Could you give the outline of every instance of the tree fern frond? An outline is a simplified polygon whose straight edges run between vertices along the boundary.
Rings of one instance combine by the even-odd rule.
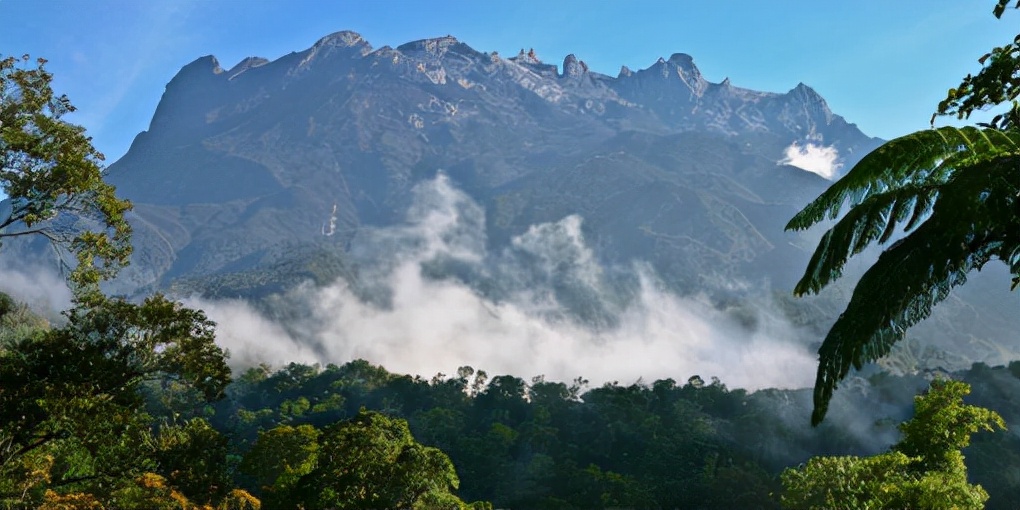
[[[934,204],[938,198],[937,193],[916,196],[914,203],[913,211],[909,219],[904,226],[905,231],[913,230],[931,211]]]
[[[956,169],[978,164],[989,159],[1020,154],[1020,130],[1005,131],[967,127],[945,127],[917,132],[890,141],[866,156],[843,177],[791,219],[786,230],[804,230],[826,218],[835,219],[845,205],[851,209],[874,195],[909,184],[940,184],[949,179]]]
[[[833,280],[842,276],[842,271],[849,258],[859,253],[876,240],[884,243],[911,212],[917,213],[916,204],[920,201],[930,208],[931,202],[924,199],[932,196],[937,192],[937,188],[921,185],[906,185],[881,194],[873,195],[853,209],[828,231],[824,235],[807,266],[806,272],[795,288],[795,293],[799,295],[818,292]]]
[[[829,401],[838,384],[850,370],[887,354],[895,342],[903,338],[906,329],[927,317],[935,304],[945,299],[952,288],[965,282],[970,271],[981,267],[991,259],[998,258],[1009,264],[1015,279],[1020,273],[1020,201],[1014,186],[1009,184],[1020,176],[1020,156],[987,161],[959,172],[944,186],[930,217],[914,231],[888,248],[858,282],[847,308],[834,324],[819,350],[820,360],[814,393],[813,424],[819,423],[826,413]],[[846,238],[824,242],[830,248],[846,245]]]
[[[905,200],[896,200],[893,205],[892,209],[889,214],[889,218],[883,231],[877,242],[884,245],[891,237],[895,231],[897,226],[903,222],[906,218],[913,206],[917,201],[917,196],[916,194]]]

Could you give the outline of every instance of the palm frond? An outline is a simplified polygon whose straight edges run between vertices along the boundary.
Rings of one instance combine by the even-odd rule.
[[[928,316],[934,305],[946,298],[952,288],[965,282],[970,271],[981,267],[991,259],[998,258],[1010,265],[1015,281],[1020,272],[1020,202],[1016,185],[1020,177],[1020,155],[981,161],[973,165],[959,168],[945,185],[941,187],[930,216],[915,230],[886,250],[860,280],[845,311],[834,324],[819,350],[820,360],[814,393],[813,425],[823,419],[833,392],[852,367],[857,368],[888,353],[894,343],[902,339],[907,329]],[[819,250],[856,248],[860,241],[851,235],[859,220],[851,218],[850,223],[819,246]],[[894,206],[886,199],[886,205],[865,208],[865,212],[857,213],[855,208],[848,217],[866,216],[878,208],[893,216]],[[873,230],[867,230],[866,236],[876,235]],[[868,199],[876,203],[880,195]]]

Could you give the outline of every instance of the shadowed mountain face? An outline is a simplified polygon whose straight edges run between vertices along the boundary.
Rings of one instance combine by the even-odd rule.
[[[243,271],[278,263],[290,253],[327,248],[341,254],[363,226],[387,225],[403,219],[413,185],[441,172],[485,208],[490,244],[499,245],[535,224],[580,214],[586,235],[602,240],[596,250],[606,260],[648,259],[672,281],[695,284],[706,276],[752,276],[775,260],[788,261],[789,242],[779,228],[788,216],[825,186],[824,179],[778,163],[791,143],[832,147],[844,165],[878,144],[830,111],[819,95],[803,84],[784,94],[757,92],[705,81],[689,55],[676,54],[636,73],[624,68],[616,78],[595,73],[573,55],[566,56],[561,70],[525,52],[511,58],[480,52],[449,36],[375,49],[354,32],[340,32],[321,39],[310,49],[271,61],[251,57],[226,70],[211,56],[186,65],[169,84],[148,131],[139,134],[127,155],[110,167],[110,179],[136,206],[139,248],[130,277],[132,286],[166,286],[179,279]],[[781,280],[788,283],[793,264],[783,264]]]

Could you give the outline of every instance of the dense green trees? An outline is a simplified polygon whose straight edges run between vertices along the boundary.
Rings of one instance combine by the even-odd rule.
[[[419,510],[438,509],[468,509],[468,505],[455,496],[452,491],[458,488],[460,483],[450,459],[439,449],[422,445],[414,440],[405,420],[392,418],[376,412],[361,411],[355,417],[325,427],[319,440],[319,451],[316,467],[298,480],[292,491],[292,502],[301,502],[302,507],[308,509],[353,509],[402,508]],[[481,510],[492,507],[484,503],[477,503],[469,507]]]
[[[994,50],[980,60],[985,66],[977,76],[969,76],[940,104],[937,113],[968,117],[973,111],[1007,102],[1010,110],[982,127],[946,127],[918,132],[891,141],[871,153],[790,221],[786,229],[804,230],[826,219],[835,219],[845,205],[850,211],[825,233],[794,292],[800,295],[816,292],[841,276],[846,261],[873,243],[885,244],[901,230],[906,234],[886,249],[860,280],[844,313],[836,320],[819,350],[820,360],[815,386],[813,424],[822,421],[834,390],[852,368],[886,355],[908,328],[927,317],[934,305],[946,298],[952,288],[965,282],[969,273],[996,259],[1009,265],[1015,289],[1020,279],[1020,112],[1016,99],[1020,89],[1020,34],[1015,42]],[[994,12],[1000,17],[1009,2],[1000,0]]]
[[[807,465],[822,474],[840,472],[863,494],[879,480],[919,490],[936,481],[941,490],[967,477],[955,472],[963,458],[944,455],[966,446],[967,435],[942,434],[941,428],[993,422],[951,402],[962,395],[949,393],[953,414],[937,413],[947,405],[919,401],[914,415],[926,428],[901,427],[905,434],[895,452],[879,458],[867,457],[897,441],[895,423],[910,416],[906,401],[925,380],[881,375],[854,384],[859,391],[843,392],[832,408],[837,419],[813,429],[802,418],[810,409],[810,392],[768,390],[751,394],[694,378],[685,385],[668,379],[646,384],[608,384],[593,388],[535,378],[531,382],[509,376],[495,377],[499,385],[475,387],[467,369],[452,377],[421,378],[391,373],[361,360],[338,366],[288,365],[277,370],[261,365],[238,375],[225,391],[226,397],[211,404],[183,378],[169,377],[140,382],[145,407],[137,414],[141,434],[120,434],[141,466],[134,466],[101,434],[93,444],[105,444],[99,455],[128,467],[106,492],[87,484],[52,487],[41,483],[30,494],[32,506],[92,500],[106,508],[238,508],[260,497],[264,508],[332,508],[360,501],[366,507],[385,505],[382,498],[402,498],[418,489],[434,489],[455,508],[470,500],[490,500],[499,508],[546,509],[779,508],[779,471],[818,455],[853,454],[860,457],[810,461]],[[1020,440],[1009,434],[979,435],[966,456],[971,475],[992,494],[989,508],[1008,508],[1010,495],[1020,494],[1020,485],[1010,475],[1020,463]],[[964,376],[987,401],[981,405],[1003,409],[1011,423],[1020,423],[1020,408],[1010,397],[1020,389],[1020,379],[1008,369],[976,366]],[[72,436],[55,455],[31,457],[41,462],[20,464],[40,475],[66,473],[61,467],[84,457]],[[850,416],[858,417],[858,429],[845,426]],[[921,457],[950,461],[920,464]],[[914,476],[938,471],[940,477]],[[460,481],[455,497],[451,481]]]
[[[542,509],[779,508],[780,472],[786,467],[803,463],[813,456],[855,455],[864,460],[902,440],[897,424],[915,414],[926,423],[949,423],[953,420],[926,416],[925,405],[911,411],[911,396],[929,384],[922,376],[898,377],[882,374],[854,382],[854,391],[843,392],[832,407],[836,419],[813,428],[803,419],[812,405],[809,390],[745,392],[695,378],[683,385],[668,379],[645,384],[608,384],[593,388],[536,378],[530,380],[498,375],[499,386],[482,386],[474,394],[468,368],[451,377],[420,378],[391,373],[362,361],[336,366],[286,366],[277,371],[257,366],[238,378],[210,415],[209,422],[231,440],[232,453],[244,457],[239,467],[253,478],[234,475],[237,484],[258,494],[269,508],[281,508],[279,501],[295,501],[290,490],[318,465],[324,431],[339,422],[357,417],[363,407],[405,419],[417,443],[441,449],[457,469],[460,499],[492,501],[496,508]],[[1020,458],[1007,452],[1020,450],[1020,441],[1010,434],[985,434],[966,451],[970,474],[992,494],[988,508],[1009,508],[1010,495],[1020,494],[1020,484],[1012,477]],[[963,375],[987,400],[980,405],[1004,410],[1011,423],[1020,423],[1020,405],[1012,404],[1012,393],[1020,390],[1020,379],[1005,368],[976,367]],[[918,454],[904,451],[871,463],[832,461],[864,474],[893,471],[907,481],[915,469],[930,469],[911,462]],[[296,416],[290,403],[305,399],[308,410]],[[949,445],[958,450],[966,444]]]
[[[0,499],[41,497],[48,489],[110,496],[118,483],[137,477],[160,466],[165,449],[150,444],[151,417],[146,413],[139,386],[148,380],[177,381],[194,388],[210,400],[219,397],[231,379],[221,350],[214,344],[212,325],[202,314],[155,295],[139,305],[117,300],[106,301],[100,306],[71,310],[66,326],[39,331],[5,346],[0,355]],[[191,440],[198,438],[188,429],[182,433]],[[164,427],[160,434],[165,437],[169,429]]]
[[[400,443],[412,465],[446,465],[422,461],[430,456],[411,454],[426,446],[439,448],[455,465],[462,500],[487,500],[502,508],[538,508],[589,509],[627,507],[652,509],[682,507],[727,508],[772,508],[779,504],[768,495],[778,488],[772,475],[748,454],[739,453],[727,421],[750,409],[769,408],[769,403],[752,404],[745,391],[729,391],[720,383],[681,386],[670,380],[626,386],[614,384],[587,390],[583,378],[568,384],[537,377],[529,382],[513,376],[496,376],[487,385],[471,367],[462,367],[454,377],[417,378],[391,373],[360,360],[339,366],[315,367],[289,365],[274,373],[258,366],[242,374],[228,392],[229,400],[217,404],[211,422],[233,438],[244,459],[239,468],[254,479],[244,485],[258,491],[267,506],[280,509],[279,501],[298,501],[305,484],[317,487],[351,476],[373,476],[342,462],[357,457],[358,440],[332,443],[346,453],[326,462],[327,438],[354,432],[349,420],[366,420],[362,406],[384,412],[387,416],[369,414],[373,423],[359,426],[377,433],[361,440],[362,444],[374,437],[392,446],[373,449],[392,455]],[[408,446],[404,432],[392,423],[394,416],[403,417],[419,446]],[[440,469],[424,478],[441,487],[450,485]],[[306,412],[294,414],[292,402],[307,401]],[[401,465],[398,461],[377,470],[387,474]],[[385,478],[398,479],[406,475],[395,473]],[[760,420],[754,425],[758,433],[764,426]],[[414,483],[400,482],[399,487],[413,487]]]

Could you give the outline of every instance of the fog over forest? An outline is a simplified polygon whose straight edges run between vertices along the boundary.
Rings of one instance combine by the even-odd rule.
[[[649,266],[607,267],[598,263],[581,234],[582,217],[573,214],[556,223],[535,225],[512,241],[512,248],[494,253],[486,250],[484,211],[442,175],[418,185],[404,225],[370,230],[357,239],[352,250],[362,265],[359,284],[375,298],[360,298],[342,281],[322,289],[307,285],[290,292],[286,298],[303,314],[300,320],[284,326],[267,318],[242,301],[210,301],[195,297],[185,301],[206,311],[218,324],[218,341],[232,353],[231,363],[239,369],[261,361],[276,366],[290,361],[326,363],[362,358],[400,372],[431,376],[466,364],[497,373],[539,375],[566,382],[581,375],[597,384],[610,381],[630,382],[670,377],[683,381],[693,375],[718,376],[732,386],[750,389],[804,387],[810,384],[814,361],[803,332],[790,325],[765,298],[742,308],[739,316],[719,311],[702,296],[679,297],[663,289]],[[586,324],[571,307],[594,306],[603,320],[602,328]],[[440,280],[426,277],[431,268],[456,268]],[[629,292],[619,292],[619,279],[631,282]],[[457,278],[456,272],[470,277],[474,287]]]

